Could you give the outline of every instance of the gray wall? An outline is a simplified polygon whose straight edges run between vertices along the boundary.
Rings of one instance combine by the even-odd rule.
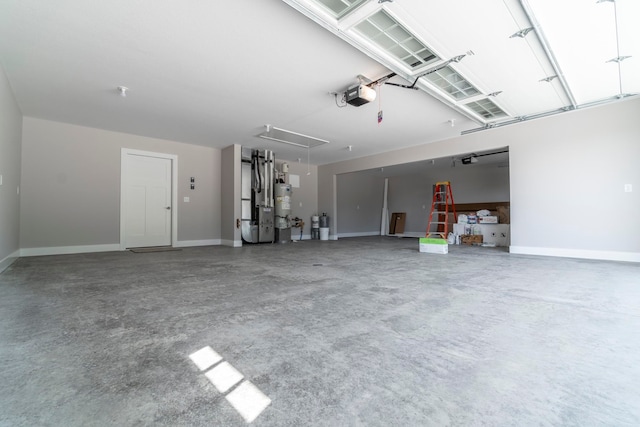
[[[447,140],[373,156],[326,165],[319,167],[319,209],[336,212],[335,190],[332,184],[335,175],[345,173],[478,151],[510,147],[511,252],[520,253],[640,261],[640,222],[624,220],[640,210],[638,160],[640,156],[640,99],[634,98],[602,106],[585,109],[466,135]],[[634,191],[629,193],[624,192],[624,184],[632,184]]]
[[[21,164],[22,116],[3,69],[0,66],[0,175],[2,175],[2,184],[0,188],[0,271],[4,270],[7,266],[17,258],[19,247],[19,233],[20,199],[17,191],[20,186]]]
[[[509,167],[485,166],[481,164],[462,165],[458,162],[456,167],[445,166],[431,169],[427,168],[423,173],[389,177],[388,201],[389,213],[402,212],[406,213],[405,233],[420,233],[424,234],[427,228],[432,198],[432,186],[438,181],[450,181],[455,204],[490,202],[501,202],[510,200],[509,178]]]
[[[337,229],[339,237],[380,234],[384,191],[384,178],[370,173],[350,173],[337,176],[337,204],[338,208],[337,215]],[[330,226],[332,219],[330,217]]]
[[[221,229],[222,243],[227,246],[232,246],[234,247],[242,245],[241,234],[241,229],[236,226],[236,221],[241,218],[241,146],[236,144],[229,146],[222,150],[221,171],[220,179],[217,184],[221,186],[222,202],[221,221]]]
[[[23,124],[21,204],[20,219],[20,248],[72,247],[117,244],[120,236],[120,172],[121,148],[127,148],[178,155],[178,241],[197,243],[220,239],[220,150],[180,143],[25,117]],[[192,176],[196,178],[196,190],[189,190],[189,180]],[[190,198],[189,204],[182,201],[186,195]]]

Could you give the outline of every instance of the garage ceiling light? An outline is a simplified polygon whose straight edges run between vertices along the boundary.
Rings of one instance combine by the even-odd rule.
[[[321,145],[329,143],[329,141],[280,128],[275,127],[269,124],[265,125],[265,131],[257,136],[261,138],[283,143],[309,149]]]

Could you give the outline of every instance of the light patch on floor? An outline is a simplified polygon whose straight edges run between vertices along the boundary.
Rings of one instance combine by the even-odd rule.
[[[201,371],[203,371],[209,368],[222,360],[222,357],[217,353],[209,346],[207,346],[189,355],[189,357],[196,365]]]
[[[212,369],[206,372],[205,376],[209,379],[219,392],[224,393],[228,391],[232,387],[241,381],[245,377],[231,365],[225,361],[221,363]]]
[[[204,374],[220,393],[225,394],[237,384],[244,379],[244,375],[236,369],[227,361],[223,361],[223,357],[213,350],[209,345],[189,355],[189,357],[202,372],[213,366],[215,366]],[[259,390],[255,385],[248,381],[244,381],[237,387],[225,396],[226,399],[243,418],[248,423],[253,422],[264,410],[271,403],[271,399]]]
[[[253,422],[272,401],[265,395],[254,385],[250,381],[245,381],[226,396],[227,401],[237,410],[247,423]]]

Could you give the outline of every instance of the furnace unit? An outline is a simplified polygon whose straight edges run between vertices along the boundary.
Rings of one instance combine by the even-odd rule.
[[[241,213],[242,218],[241,232],[243,241],[250,243],[262,243],[266,242],[273,243],[275,239],[274,226],[275,212],[274,195],[275,173],[275,159],[272,151],[266,150],[257,150],[242,148],[241,186],[242,190]]]

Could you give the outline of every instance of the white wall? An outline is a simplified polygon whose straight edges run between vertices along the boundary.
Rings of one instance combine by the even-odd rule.
[[[220,191],[220,150],[175,142],[25,117],[23,125],[21,205],[20,218],[20,248],[23,255],[100,250],[107,250],[120,242],[120,148],[129,148],[178,155],[178,244],[188,245],[220,243]],[[189,177],[196,177],[195,190],[190,190]],[[191,200],[187,203],[183,202],[185,195]]]
[[[10,265],[18,257],[19,243],[20,199],[17,191],[20,186],[21,162],[22,115],[2,67],[0,67],[0,175],[2,175],[2,185],[0,185],[0,272]]]
[[[511,252],[519,253],[633,261],[640,262],[640,222],[632,220],[640,210],[640,175],[637,164],[640,154],[640,99],[636,98],[475,133],[448,140],[319,167],[319,208],[336,212],[335,188],[332,184],[335,175],[345,173],[478,151],[510,147]],[[634,192],[623,192],[624,184],[632,184]]]

